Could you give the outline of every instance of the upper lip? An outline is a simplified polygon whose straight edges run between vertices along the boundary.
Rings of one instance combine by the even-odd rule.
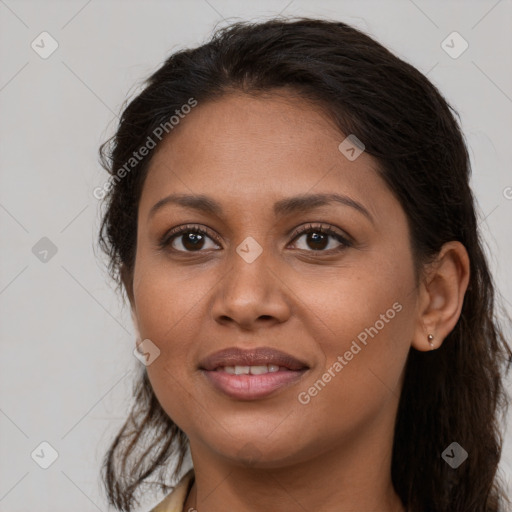
[[[308,368],[308,365],[302,361],[284,352],[268,347],[263,347],[252,349],[244,349],[236,347],[232,347],[218,351],[208,356],[201,361],[199,365],[200,369],[209,370],[214,370],[219,367],[234,366],[276,365],[287,368],[291,370],[299,370]]]

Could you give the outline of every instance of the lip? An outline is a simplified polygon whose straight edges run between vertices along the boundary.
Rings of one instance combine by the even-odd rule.
[[[219,367],[234,366],[276,365],[294,371],[305,369],[309,366],[304,362],[282,351],[268,347],[262,347],[254,349],[243,349],[236,347],[232,347],[213,353],[202,360],[199,364],[199,369],[210,371],[216,370]]]
[[[217,352],[205,358],[199,365],[199,369],[213,387],[217,390],[232,398],[239,400],[256,400],[269,396],[277,391],[288,387],[298,382],[309,368],[306,363],[284,352],[267,347],[263,347],[251,350],[243,349],[234,347]],[[258,366],[261,365],[274,365],[279,366],[279,371],[256,375],[249,374],[235,375],[224,372],[221,368],[227,366]]]

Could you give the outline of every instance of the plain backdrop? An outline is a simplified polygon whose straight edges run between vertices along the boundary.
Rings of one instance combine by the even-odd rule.
[[[0,219],[3,249],[0,254],[0,292],[2,356],[0,360],[0,512],[110,511],[100,486],[99,467],[106,449],[126,416],[130,403],[134,371],[140,363],[132,354],[135,336],[128,307],[124,307],[109,280],[95,240],[99,225],[99,206],[92,189],[105,183],[106,175],[97,162],[98,145],[113,133],[123,100],[136,94],[141,83],[174,50],[204,42],[216,26],[242,19],[262,19],[279,13],[342,20],[362,29],[428,76],[457,110],[470,150],[473,173],[472,183],[479,205],[480,224],[497,284],[509,313],[512,308],[512,242],[510,223],[512,216],[512,66],[512,1],[439,1],[413,0],[380,1],[291,0],[51,1],[0,0],[0,138],[1,156]],[[512,478],[512,431],[506,431],[505,454],[500,469],[510,485]],[[457,59],[447,53],[441,43],[456,30],[453,51],[469,46]],[[59,46],[47,59],[42,57],[54,44]],[[142,510],[147,510],[158,499],[152,498]],[[47,469],[41,468],[58,456]]]

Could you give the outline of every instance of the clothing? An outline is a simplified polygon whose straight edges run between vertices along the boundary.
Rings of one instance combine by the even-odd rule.
[[[166,496],[163,500],[150,510],[150,512],[189,512],[184,510],[184,505],[194,481],[194,472],[192,468],[182,477],[171,493]]]
[[[198,512],[194,509],[184,510],[184,506],[194,481],[194,472],[192,468],[185,474],[171,492],[162,501],[148,512]]]

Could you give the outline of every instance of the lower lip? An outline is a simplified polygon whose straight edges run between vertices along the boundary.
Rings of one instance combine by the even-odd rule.
[[[281,370],[258,375],[235,375],[227,373],[223,371],[214,371],[200,370],[213,386],[218,390],[233,398],[241,400],[255,400],[263,398],[273,393],[279,389],[292,385],[301,379],[302,375],[308,370],[304,369],[299,371],[285,370]]]

